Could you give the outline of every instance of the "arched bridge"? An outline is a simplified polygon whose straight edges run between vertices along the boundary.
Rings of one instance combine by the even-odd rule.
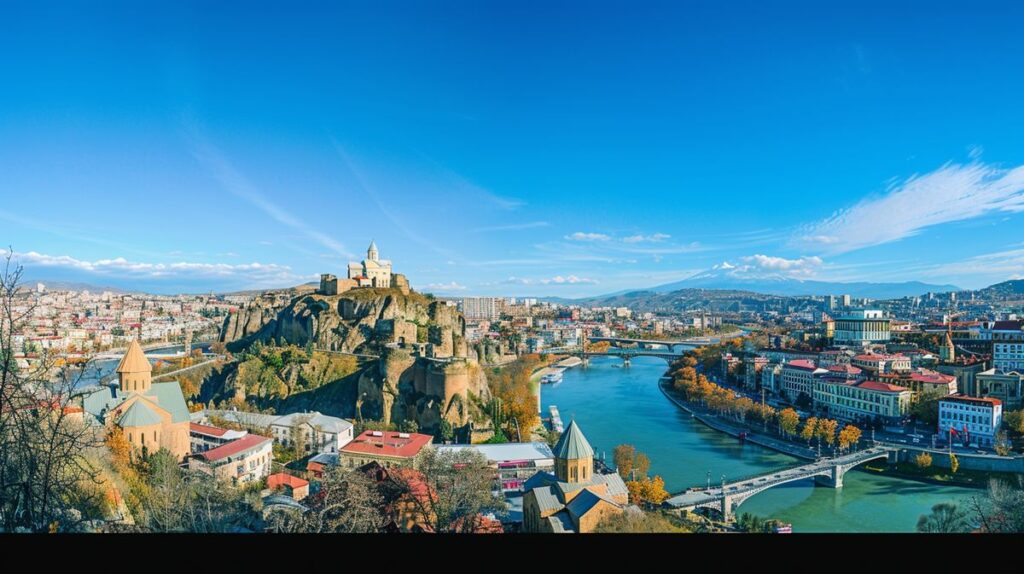
[[[644,356],[660,358],[670,362],[681,357],[682,353],[673,352],[662,349],[610,348],[606,351],[598,352],[584,352],[578,347],[556,347],[541,350],[539,354],[556,354],[571,355],[579,357],[584,360],[594,356],[613,356],[622,358],[624,363],[628,365],[633,357]]]
[[[868,461],[890,457],[891,449],[880,447],[874,447],[860,451],[776,472],[758,475],[711,488],[693,488],[669,498],[665,504],[676,510],[690,510],[698,508],[712,508],[720,511],[727,521],[741,503],[771,487],[815,477],[817,483],[835,488],[842,488],[844,474],[855,467]]]
[[[686,339],[670,340],[639,339],[623,337],[612,337],[592,336],[587,338],[591,343],[598,342],[608,342],[614,347],[620,347],[623,345],[637,345],[637,350],[650,350],[657,349],[666,350],[671,353],[678,353],[680,354],[688,348],[713,344],[718,339],[714,337],[701,337]]]

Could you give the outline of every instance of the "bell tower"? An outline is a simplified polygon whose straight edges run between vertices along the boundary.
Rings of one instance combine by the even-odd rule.
[[[591,481],[594,466],[593,459],[594,454],[591,446],[573,419],[560,438],[554,449],[555,461],[555,474],[559,481],[570,483],[586,483]]]
[[[127,351],[118,366],[116,370],[122,392],[144,392],[150,388],[152,379],[152,367],[145,355],[137,339],[133,339]]]
[[[367,260],[376,262],[379,260],[379,256],[378,249],[376,245],[374,240],[372,240],[367,251]]]

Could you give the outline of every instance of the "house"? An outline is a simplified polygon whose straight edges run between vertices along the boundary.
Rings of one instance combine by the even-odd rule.
[[[434,438],[430,435],[392,431],[379,431],[367,430],[339,450],[338,455],[338,465],[347,468],[356,468],[371,462],[377,462],[386,468],[395,465],[411,463],[422,449],[432,444]]]
[[[242,438],[196,455],[189,459],[189,468],[207,473],[223,480],[230,480],[232,484],[237,485],[261,480],[270,474],[273,455],[272,448],[273,442],[270,438],[252,434],[248,434]]]
[[[528,532],[567,533],[582,533],[593,532],[601,519],[608,515],[623,512],[628,504],[628,491],[619,474],[600,474],[594,472],[593,450],[575,421],[572,421],[559,440],[554,449],[555,461],[555,472],[538,471],[525,484],[523,500],[523,531]]]
[[[204,452],[234,441],[246,436],[249,432],[221,428],[213,426],[196,423],[190,423],[189,427],[191,447],[192,453],[197,453]]]
[[[353,424],[346,420],[312,411],[313,412],[294,413],[275,418],[270,424],[271,434],[274,441],[286,447],[301,445],[303,453],[299,453],[301,457],[308,453],[337,453],[344,446],[353,440]]]
[[[296,501],[301,501],[309,495],[309,481],[296,476],[281,472],[267,476],[267,488],[274,491],[281,491],[289,496]]]

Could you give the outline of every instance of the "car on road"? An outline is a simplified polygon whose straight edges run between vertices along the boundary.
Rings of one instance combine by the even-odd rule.
[[[913,444],[914,443],[920,443],[921,441],[921,439],[916,437],[912,439]]]

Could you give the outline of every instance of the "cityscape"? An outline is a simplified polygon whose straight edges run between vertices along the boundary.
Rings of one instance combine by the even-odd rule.
[[[839,533],[991,534],[1024,532],[1024,166],[1017,83],[989,90],[989,69],[1024,57],[1012,16],[939,9],[925,19],[939,36],[969,20],[992,28],[943,42],[903,32],[904,14],[882,22],[837,10],[794,17],[780,8],[750,7],[750,23],[704,5],[641,6],[627,14],[578,14],[579,5],[557,2],[541,22],[522,6],[486,3],[319,6],[320,18],[155,4],[139,12],[108,14],[70,4],[51,18],[34,6],[1,9],[0,51],[22,55],[6,75],[17,85],[0,96],[0,162],[4,248],[0,250],[0,534],[224,534],[715,535]],[[982,86],[936,91],[939,65]],[[237,15],[248,32],[223,27]],[[560,34],[579,15],[581,29]]]

